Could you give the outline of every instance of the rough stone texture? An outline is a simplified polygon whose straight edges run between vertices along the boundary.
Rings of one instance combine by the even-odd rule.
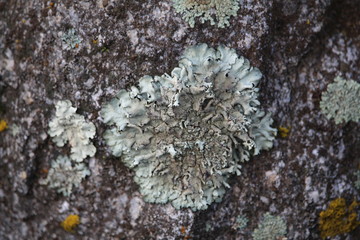
[[[189,28],[179,15],[175,13],[169,0],[157,1],[94,0],[90,1],[0,0],[0,118],[6,120],[11,128],[18,127],[20,132],[9,129],[0,133],[0,239],[188,239],[251,239],[251,234],[265,212],[282,216],[288,224],[288,239],[319,239],[318,216],[333,198],[344,197],[349,201],[360,198],[360,193],[354,188],[355,172],[360,163],[360,124],[352,122],[340,125],[328,120],[320,112],[319,104],[321,92],[338,75],[360,82],[360,0],[242,0],[238,16],[230,19],[231,27],[223,29],[216,28],[207,23]],[[101,105],[108,101],[120,89],[134,85],[142,75],[160,75],[174,68],[183,50],[188,46],[200,42],[208,43],[212,48],[222,43],[235,49],[263,72],[264,77],[260,84],[263,108],[273,113],[274,125],[292,127],[289,138],[278,138],[273,149],[255,157],[243,166],[243,175],[232,178],[230,189],[221,203],[214,204],[207,210],[194,213],[187,209],[177,211],[169,205],[156,205],[143,202],[129,170],[117,159],[111,156],[104,145],[102,136],[105,127],[99,116]],[[95,124],[98,132],[94,142],[98,150],[95,156],[87,160],[92,173],[70,197],[64,197],[38,183],[45,175],[51,161],[61,154],[69,154],[70,148],[57,148],[47,134],[48,124],[55,111],[54,102],[69,98],[80,113]],[[65,49],[60,35],[73,27],[82,39],[77,49]],[[59,224],[69,214],[79,214],[81,223],[73,234],[64,231]],[[249,217],[249,225],[240,232],[231,228],[239,214]],[[355,239],[360,233],[359,228],[353,232],[333,239]]]

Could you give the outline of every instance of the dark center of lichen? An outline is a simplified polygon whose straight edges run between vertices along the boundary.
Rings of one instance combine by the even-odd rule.
[[[168,156],[172,159],[168,162],[177,167],[172,168],[173,176],[181,176],[178,182],[184,188],[189,187],[188,179],[198,178],[205,182],[207,181],[208,177],[212,176],[225,168],[229,167],[229,162],[232,160],[233,142],[229,136],[226,126],[223,125],[224,117],[220,114],[213,113],[215,107],[209,107],[211,100],[205,100],[197,112],[191,107],[194,101],[182,99],[184,104],[190,105],[186,108],[173,107],[174,116],[166,123],[172,127],[166,128],[162,128],[162,132],[156,132],[157,140],[157,147],[167,146]]]

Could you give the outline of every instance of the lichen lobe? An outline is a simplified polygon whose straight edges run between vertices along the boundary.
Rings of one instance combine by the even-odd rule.
[[[71,153],[70,158],[77,162],[82,162],[87,156],[91,157],[95,155],[96,151],[95,147],[90,140],[90,139],[94,138],[96,132],[94,124],[90,122],[86,122],[85,117],[76,113],[76,108],[72,107],[71,103],[68,99],[64,101],[58,101],[55,106],[56,110],[55,116],[49,123],[49,129],[48,134],[53,138],[53,142],[59,147],[62,147],[68,142],[71,147]]]
[[[104,138],[115,156],[121,156],[124,163],[135,171],[135,178],[146,201],[157,203],[171,202],[175,208],[189,207],[194,210],[205,209],[214,201],[220,201],[228,186],[227,179],[233,173],[240,174],[241,163],[249,159],[250,154],[258,154],[260,150],[272,148],[272,142],[277,131],[269,126],[272,122],[270,116],[259,110],[258,91],[257,85],[262,75],[257,68],[252,68],[248,60],[237,55],[235,50],[222,46],[215,50],[203,44],[187,48],[178,66],[171,73],[153,77],[147,76],[140,79],[138,88],[134,87],[128,92],[122,89],[115,98],[103,108],[102,113],[105,123],[114,126],[105,132]]]

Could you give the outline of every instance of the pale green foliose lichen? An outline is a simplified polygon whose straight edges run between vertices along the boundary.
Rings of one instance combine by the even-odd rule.
[[[275,240],[282,239],[286,234],[286,224],[284,220],[281,217],[277,216],[273,216],[269,213],[266,213],[263,220],[262,221],[254,231],[252,234],[253,239],[256,240]]]
[[[154,203],[170,203],[176,208],[188,207],[194,210],[205,209],[213,202],[220,202],[228,185],[227,180],[232,173],[240,174],[241,164],[249,159],[250,154],[258,154],[261,150],[271,148],[277,130],[270,127],[272,120],[269,115],[259,110],[258,91],[257,85],[262,75],[258,69],[251,67],[248,60],[237,55],[235,50],[220,45],[217,49],[209,48],[205,43],[187,48],[178,65],[171,73],[153,77],[145,76],[140,79],[138,87],[132,87],[130,91],[121,90],[116,97],[103,107],[101,114],[106,124],[113,126],[103,135],[114,156],[121,156],[124,163],[135,172],[135,179],[145,200]]]
[[[57,192],[63,194],[64,196],[68,196],[71,194],[73,187],[78,187],[83,179],[90,174],[89,169],[82,163],[78,163],[72,164],[72,161],[66,156],[59,156],[56,160],[51,162],[51,167],[48,173],[47,178],[40,181],[40,184],[49,185],[49,188],[57,189]]]
[[[77,34],[76,35],[75,29],[69,29],[68,32],[63,34],[61,38],[65,45],[65,48],[68,49],[74,48],[78,47],[82,40]]]
[[[72,107],[70,100],[65,101],[58,101],[55,106],[56,110],[55,116],[49,123],[49,129],[48,134],[53,138],[53,142],[59,147],[63,147],[68,141],[71,148],[71,159],[75,161],[80,162],[88,156],[93,157],[96,151],[95,147],[90,141],[95,135],[95,128],[94,124],[90,122],[86,122],[83,116],[76,113],[76,108]]]
[[[217,24],[218,27],[223,28],[230,25],[229,20],[231,16],[236,16],[239,9],[239,0],[173,0],[173,5],[176,12],[182,14],[184,20],[191,26],[189,27],[194,27],[196,18],[199,18],[200,22],[203,23],[206,21],[210,21],[211,25]]]
[[[336,77],[333,83],[329,84],[326,91],[322,93],[322,99],[321,97],[320,107],[323,114],[325,114],[328,119],[334,119],[336,124],[339,124],[345,122],[352,121],[356,122],[360,120],[360,84],[353,80],[346,80],[340,77]]]

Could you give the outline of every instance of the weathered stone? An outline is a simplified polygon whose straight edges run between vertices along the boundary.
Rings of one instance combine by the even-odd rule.
[[[348,200],[359,199],[360,193],[354,187],[355,172],[360,162],[360,124],[354,122],[338,125],[321,114],[319,105],[321,94],[337,75],[341,75],[346,79],[360,80],[360,4],[358,0],[263,0],[242,1],[237,16],[230,18],[230,26],[222,29],[198,22],[191,29],[174,10],[170,1],[117,1],[113,0],[73,1],[0,0],[0,120],[5,119],[10,128],[0,133],[0,239],[183,239],[188,236],[194,239],[251,239],[251,234],[266,212],[282,217],[287,223],[287,238],[292,239],[319,239],[318,216],[334,198],[343,197]],[[149,204],[144,202],[133,179],[133,173],[109,153],[102,138],[105,127],[99,116],[100,107],[114,96],[117,91],[135,85],[142,75],[160,75],[173,69],[185,47],[203,42],[213,47],[223,44],[235,49],[263,72],[264,78],[260,83],[261,102],[267,112],[273,112],[274,126],[291,127],[289,137],[276,139],[272,150],[243,165],[241,176],[233,177],[230,182],[231,189],[226,193],[222,202],[212,204],[208,210],[194,213],[187,209],[176,210],[170,205]],[[69,148],[58,148],[47,134],[49,122],[55,111],[54,103],[66,99],[70,100],[81,115],[96,125],[97,135],[93,141],[97,149],[96,155],[86,161],[92,173],[70,197],[64,197],[40,184],[39,180],[44,178],[52,160],[69,153]],[[63,230],[59,224],[70,214],[78,214],[82,221],[73,234]],[[82,40],[76,48],[64,48],[62,37],[72,27]],[[248,225],[240,232],[232,228],[238,215],[249,217]],[[355,239],[360,233],[360,229],[336,239]]]

